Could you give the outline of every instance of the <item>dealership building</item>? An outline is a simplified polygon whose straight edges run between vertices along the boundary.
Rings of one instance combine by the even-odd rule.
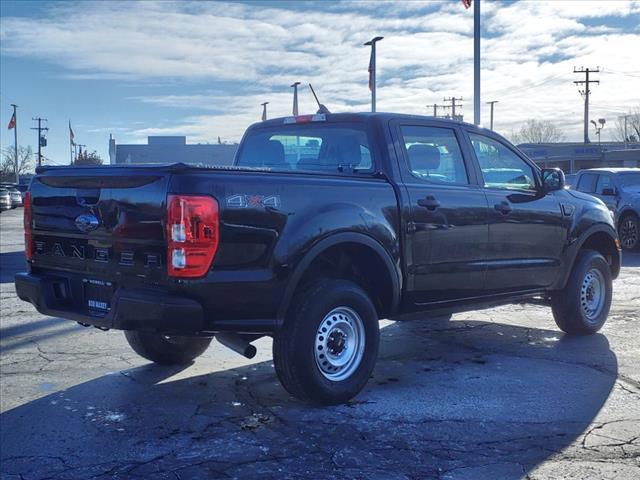
[[[604,142],[599,145],[592,143],[543,143],[537,144],[525,143],[517,146],[541,167],[558,167],[567,173],[574,173],[582,169],[602,167],[640,167],[640,143],[634,142]]]
[[[187,144],[185,136],[148,136],[146,144],[117,144],[115,138],[110,135],[109,144],[109,150],[110,164],[139,164],[160,163],[164,164],[180,162],[191,164],[214,165],[230,165],[233,160],[238,144]]]

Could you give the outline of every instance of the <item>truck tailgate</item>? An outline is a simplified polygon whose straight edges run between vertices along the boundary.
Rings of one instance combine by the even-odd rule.
[[[142,167],[84,167],[74,168],[47,169],[45,174],[36,176],[30,187],[32,207],[33,231],[33,256],[32,267],[70,271],[105,280],[117,281],[126,278],[144,279],[155,282],[166,278],[166,241],[165,226],[167,186],[171,175],[169,169]]]

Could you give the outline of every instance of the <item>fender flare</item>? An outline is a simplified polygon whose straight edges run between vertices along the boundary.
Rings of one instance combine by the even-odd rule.
[[[583,232],[577,240],[571,245],[571,249],[569,255],[569,261],[563,276],[560,288],[564,288],[573,269],[578,253],[588,238],[597,233],[605,233],[609,235],[614,243],[618,232],[609,225],[602,223],[600,224],[593,225]]]
[[[350,232],[342,232],[333,234],[321,240],[312,247],[297,264],[286,286],[285,291],[278,310],[278,324],[282,324],[299,282],[307,269],[316,258],[325,251],[333,246],[345,243],[359,244],[370,248],[376,253],[387,269],[392,283],[392,300],[390,308],[390,313],[396,311],[400,302],[400,294],[402,286],[402,275],[400,271],[389,252],[377,241],[371,237],[362,233]]]

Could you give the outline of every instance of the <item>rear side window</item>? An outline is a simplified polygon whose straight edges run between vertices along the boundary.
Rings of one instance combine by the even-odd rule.
[[[248,133],[241,146],[236,161],[236,166],[263,167],[286,171],[305,171],[335,173],[346,172],[367,172],[373,169],[372,157],[364,125],[337,124],[333,125],[313,124],[286,125],[255,129]]]
[[[579,191],[589,193],[594,193],[597,179],[597,175],[593,174],[584,174],[580,176],[576,189]]]
[[[482,172],[485,187],[512,190],[536,190],[535,175],[534,168],[504,144],[491,138],[478,134],[470,133],[470,138]]]
[[[401,126],[401,132],[410,170],[414,176],[427,181],[452,184],[469,184],[468,178],[459,144],[454,131],[448,128],[421,126]]]

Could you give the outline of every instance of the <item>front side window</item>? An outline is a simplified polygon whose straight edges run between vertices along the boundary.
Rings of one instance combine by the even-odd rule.
[[[513,151],[497,140],[478,134],[470,133],[470,138],[482,172],[485,187],[512,190],[536,190],[535,173],[533,168]]]
[[[582,192],[589,193],[594,193],[596,184],[597,176],[596,174],[582,174],[578,182],[577,190]]]
[[[409,167],[413,175],[424,180],[441,183],[456,184],[465,184],[469,183],[460,147],[454,131],[448,128],[420,126],[401,126],[401,132],[408,159]]]
[[[265,167],[277,170],[323,172],[331,173],[350,172],[364,172],[373,170],[372,158],[364,126],[339,124],[332,125],[311,123],[311,124],[276,126],[256,129],[248,133],[244,140],[235,162],[235,166]]]
[[[610,189],[610,190],[614,188],[614,183],[612,178],[608,175],[599,175],[596,186],[596,194],[602,195],[605,189]]]

